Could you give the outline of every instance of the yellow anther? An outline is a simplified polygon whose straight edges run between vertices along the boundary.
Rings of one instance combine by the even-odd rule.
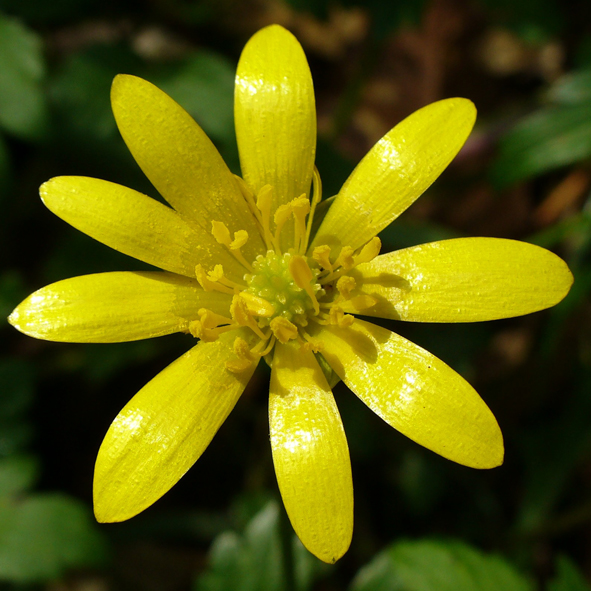
[[[229,246],[232,241],[230,232],[226,225],[222,222],[216,221],[212,221],[212,234],[218,243]]]
[[[330,260],[330,256],[331,248],[327,245],[322,245],[314,248],[312,255],[313,259],[323,268],[332,273],[333,266]]]
[[[232,320],[231,319],[215,313],[208,309],[203,308],[198,311],[200,321],[204,328],[210,329],[215,328],[221,325],[231,324]]]
[[[189,322],[189,330],[192,335],[193,336],[205,342],[211,342],[216,341],[220,333],[214,329],[206,328],[204,327],[202,322],[197,320]]]
[[[227,247],[236,259],[244,266],[248,269],[251,269],[251,265],[244,258],[244,257],[240,252],[240,248],[248,241],[248,233],[244,230],[237,231],[234,235],[234,240],[232,240],[230,232],[226,225],[222,222],[212,221],[212,234],[218,243],[222,244]]]
[[[295,221],[295,241],[294,241],[297,252],[302,252],[302,240],[304,240],[306,235],[306,217],[310,211],[310,203],[308,198],[304,194],[291,201],[292,210]]]
[[[303,194],[298,197],[292,200],[290,203],[295,217],[304,220],[310,211],[310,200]]]
[[[270,327],[277,340],[284,344],[293,339],[297,338],[298,334],[298,330],[295,325],[284,317],[279,316],[272,319],[270,323]]]
[[[337,306],[333,306],[330,310],[329,315],[329,323],[341,327],[345,327],[349,326],[353,323],[354,319],[353,315],[345,314],[341,308]]]
[[[224,277],[224,273],[222,265],[218,264],[214,266],[214,269],[207,274],[207,278],[212,282],[216,283],[220,281]]]
[[[301,289],[305,290],[312,301],[316,315],[319,313],[319,305],[312,287],[311,283],[315,278],[305,258],[300,255],[294,255],[289,262],[289,270],[297,286]]]
[[[250,349],[248,343],[240,337],[236,337],[233,344],[233,351],[237,358],[226,362],[226,368],[233,373],[239,373],[248,369],[260,358],[260,355]]]
[[[311,351],[315,353],[319,353],[323,350],[324,346],[323,342],[318,339],[311,337],[307,337],[307,339],[300,348],[300,350],[305,351]]]
[[[266,300],[253,294],[243,291],[239,295],[245,302],[248,310],[252,315],[262,317],[270,317],[274,315],[276,311],[274,306]]]
[[[248,240],[248,232],[244,230],[240,230],[234,233],[234,239],[229,245],[230,250],[238,250],[245,245]]]
[[[293,210],[291,203],[287,203],[289,204],[284,204],[279,206],[275,212],[274,217],[274,221],[277,228],[282,228],[291,215]]]
[[[335,263],[335,267],[341,267],[347,270],[352,269],[355,265],[355,261],[353,255],[353,249],[349,246],[344,246],[341,251]]]
[[[227,370],[233,373],[239,374],[251,368],[253,364],[253,360],[243,359],[235,359],[227,361],[225,365]]]
[[[233,350],[236,355],[241,358],[252,359],[252,355],[248,344],[245,340],[240,337],[236,337],[233,344]]]
[[[359,254],[354,257],[355,265],[371,261],[379,254],[381,247],[381,241],[378,237],[374,237],[368,242],[364,245]]]
[[[205,291],[212,291],[216,289],[216,285],[209,279],[207,274],[200,263],[195,268],[195,273],[197,280],[201,286]]]
[[[351,303],[355,309],[360,311],[375,306],[377,303],[377,298],[367,295],[360,295],[355,297],[350,300]]]
[[[354,278],[350,276],[344,276],[337,280],[336,285],[337,289],[342,297],[347,300],[351,298],[351,293],[356,287],[356,282]]]
[[[232,319],[239,325],[249,327],[262,339],[267,339],[259,327],[252,315],[249,311],[245,300],[238,294],[234,294],[230,308]]]
[[[272,198],[273,190],[272,186],[267,184],[260,189],[257,195],[256,202],[257,207],[263,215],[263,219],[270,218],[270,214],[272,205]]]

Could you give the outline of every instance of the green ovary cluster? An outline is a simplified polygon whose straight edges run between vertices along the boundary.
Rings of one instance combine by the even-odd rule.
[[[245,276],[248,286],[246,292],[259,297],[272,304],[275,309],[275,313],[271,318],[259,318],[259,325],[268,325],[273,318],[282,317],[298,325],[307,326],[307,313],[314,310],[313,303],[306,291],[297,286],[291,273],[289,266],[292,256],[289,252],[282,255],[270,250],[265,256],[261,255],[252,263],[253,273]],[[325,294],[320,284],[316,283],[314,278],[310,283],[317,298]],[[318,274],[318,270],[312,269],[315,278]]]

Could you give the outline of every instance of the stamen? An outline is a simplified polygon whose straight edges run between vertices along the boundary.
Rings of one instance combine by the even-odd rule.
[[[256,352],[258,355],[263,356],[267,355],[271,351],[275,344],[277,339],[273,334],[269,340],[266,347],[261,351],[258,350],[263,347],[264,341],[259,341],[259,343],[253,348],[252,352]]]
[[[245,302],[248,310],[251,315],[269,318],[273,316],[276,311],[274,306],[266,300],[253,294],[243,291],[239,295]]]
[[[292,213],[291,203],[287,203],[289,204],[284,204],[278,207],[274,215],[275,229],[275,233],[273,239],[274,244],[276,252],[281,253],[279,238],[282,229],[284,225],[290,217]]]
[[[315,353],[318,353],[322,351],[324,347],[324,343],[320,340],[316,338],[311,336],[305,331],[301,331],[302,336],[304,337],[305,341],[300,348],[300,350],[305,351],[311,351]]]
[[[234,330],[237,326],[233,325],[222,326],[214,328],[206,328],[201,320],[197,320],[189,322],[189,330],[192,335],[193,336],[205,342],[214,342],[219,336],[219,335],[230,330]]]
[[[377,303],[377,298],[367,295],[359,295],[349,300],[355,309],[360,311],[375,306]]]
[[[333,266],[330,260],[330,254],[331,250],[330,246],[326,245],[320,245],[322,246],[315,247],[312,254],[312,258],[324,269],[330,272],[333,270]]]
[[[197,264],[195,268],[195,272],[196,278],[202,288],[206,291],[219,291],[224,293],[233,294],[233,290],[228,287],[221,284],[216,281],[211,279],[203,268],[201,264]],[[213,272],[215,275],[215,267]]]
[[[353,315],[345,314],[341,308],[337,306],[333,306],[330,310],[329,315],[329,323],[341,327],[348,327],[353,323],[354,319]]]
[[[261,213],[261,220],[263,231],[263,236],[268,250],[273,247],[272,235],[270,228],[270,220],[272,204],[272,198],[273,188],[269,185],[264,185],[259,191],[257,196],[256,205]]]
[[[349,300],[351,297],[351,293],[356,287],[356,282],[354,278],[350,276],[344,276],[339,278],[336,284],[337,289],[344,300]]]
[[[310,214],[308,218],[305,238],[302,247],[301,252],[306,252],[308,246],[313,223],[313,220],[317,204],[322,200],[322,185],[319,173],[316,167],[314,167],[313,176],[313,196],[311,201]]]
[[[226,368],[233,373],[240,373],[250,368],[260,357],[258,354],[253,354],[245,340],[240,337],[236,337],[233,346],[233,350],[238,359],[226,361]]]
[[[229,247],[232,240],[230,232],[226,225],[222,222],[216,221],[212,221],[212,228],[211,232],[217,242],[225,246]]]
[[[355,260],[353,256],[354,250],[349,246],[344,246],[341,251],[335,263],[335,267],[342,267],[347,271],[355,266]]]
[[[245,245],[248,240],[248,233],[244,230],[240,230],[235,233],[233,241],[229,245],[230,250],[238,250]]]
[[[232,324],[232,319],[223,316],[215,313],[209,309],[203,308],[198,311],[200,321],[204,327],[209,329],[217,327],[221,325]]]
[[[218,264],[219,265],[215,265],[213,270],[207,274],[207,278],[209,281],[231,289],[231,291],[225,293],[234,293],[234,289],[235,290],[241,291],[245,289],[246,285],[241,285],[225,277],[223,269],[223,266]]]
[[[303,252],[302,248],[307,229],[306,226],[306,217],[310,211],[310,202],[304,193],[302,195],[295,199],[291,202],[293,215],[295,220],[295,236],[294,243],[296,252],[302,253]]]
[[[262,339],[267,339],[259,327],[257,323],[249,311],[245,300],[238,294],[234,294],[230,308],[232,319],[239,325],[249,327]]]
[[[289,262],[289,269],[294,281],[299,288],[305,290],[312,301],[316,315],[319,311],[319,304],[313,289],[311,283],[315,278],[305,258],[300,255],[294,255]]]
[[[355,262],[355,266],[372,260],[379,254],[381,247],[381,240],[377,237],[375,237],[365,244],[357,256],[354,257]]]
[[[240,248],[248,241],[248,233],[244,230],[237,231],[234,235],[234,240],[232,240],[230,232],[226,225],[222,222],[213,220],[212,223],[212,228],[211,232],[217,242],[227,247],[232,255],[244,266],[251,271],[253,267],[246,260],[240,251]]]
[[[272,319],[270,323],[270,328],[277,339],[283,344],[287,343],[290,340],[297,338],[298,332],[298,328],[291,322],[283,317],[279,316]]]

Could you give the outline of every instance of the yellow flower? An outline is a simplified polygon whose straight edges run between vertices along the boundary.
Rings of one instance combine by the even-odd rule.
[[[428,188],[461,148],[473,126],[476,110],[469,100],[454,98],[431,104],[405,119],[375,145],[345,183],[314,236],[311,231],[314,212],[321,198],[320,178],[315,170],[316,120],[312,79],[302,47],[288,31],[273,25],[255,34],[242,52],[235,80],[235,120],[243,179],[232,175],[209,139],[185,111],[150,82],[122,74],[112,84],[112,106],[119,130],[139,166],[172,208],[128,188],[88,177],[58,177],[40,187],[45,206],[75,227],[115,249],[161,268],[164,272],[117,272],[83,276],[55,283],[32,294],[9,317],[14,327],[35,338],[75,342],[122,342],[187,331],[201,340],[139,391],[112,423],[97,456],[94,485],[95,515],[100,522],[122,521],[140,513],[168,491],[202,454],[244,390],[262,356],[272,365],[269,404],[270,435],[276,475],[287,513],[302,543],[323,561],[334,562],[349,548],[353,525],[353,488],[348,448],[340,416],[327,379],[328,366],[380,417],[414,441],[453,461],[476,468],[490,468],[503,463],[503,438],[494,416],[472,387],[439,359],[389,330],[359,319],[355,315],[424,322],[469,322],[511,317],[543,309],[558,303],[569,290],[573,278],[564,261],[546,250],[522,242],[488,238],[445,240],[381,255],[378,234]]]

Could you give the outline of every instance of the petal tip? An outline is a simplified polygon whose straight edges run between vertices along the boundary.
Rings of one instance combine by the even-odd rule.
[[[13,311],[8,317],[7,319],[10,325],[11,325],[18,330],[22,332],[19,323],[20,316],[19,307],[18,307],[13,310]]]

